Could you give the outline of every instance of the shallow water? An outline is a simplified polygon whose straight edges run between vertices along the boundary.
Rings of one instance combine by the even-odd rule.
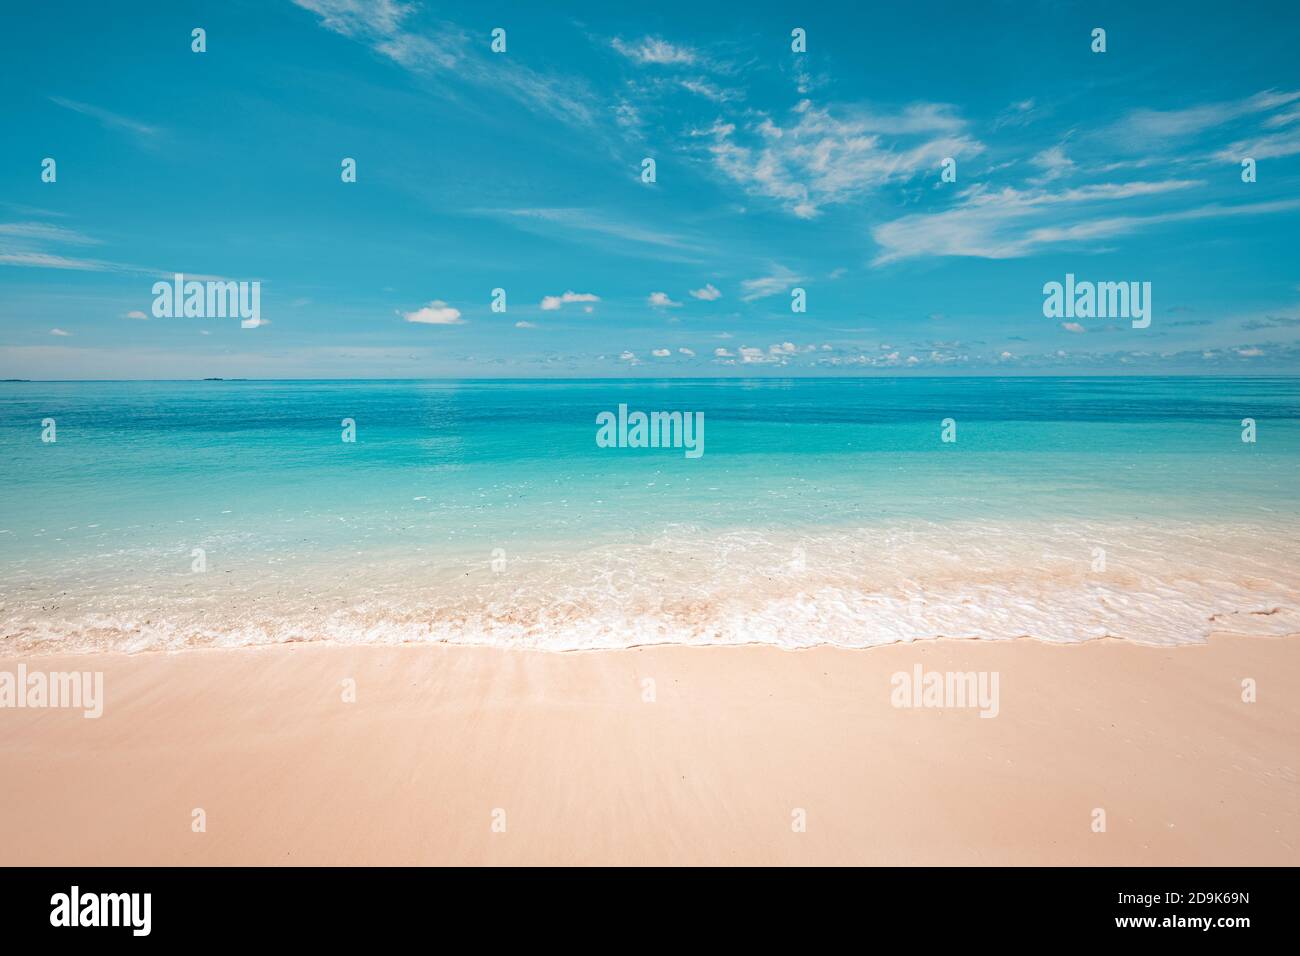
[[[0,386],[0,595],[0,641],[10,650],[137,649],[324,639],[349,642],[435,640],[573,649],[654,642],[866,645],[937,636],[1079,641],[1106,635],[1152,643],[1196,642],[1215,629],[1267,634],[1299,631],[1300,566],[1294,544],[1300,523],[1300,379],[1029,379],[720,380],[716,381],[7,383]],[[634,409],[705,413],[705,454],[690,460],[680,448],[600,448],[595,416],[622,403]],[[1242,418],[1256,420],[1258,441],[1242,443]],[[44,418],[56,419],[57,442],[40,441]],[[356,443],[341,441],[343,418],[356,420]],[[956,442],[940,441],[944,418],[956,420]],[[199,548],[207,570],[193,572]]]

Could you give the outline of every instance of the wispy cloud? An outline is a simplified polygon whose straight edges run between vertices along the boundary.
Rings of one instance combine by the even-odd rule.
[[[682,235],[637,224],[628,217],[608,216],[593,210],[577,208],[516,208],[512,209],[481,209],[474,212],[510,222],[517,227],[540,233],[549,238],[560,236],[578,237],[588,241],[599,241],[603,250],[621,252],[621,246],[604,241],[611,237],[641,246],[651,247],[649,254],[675,261],[692,261],[709,251],[707,246]],[[628,248],[627,255],[646,255],[647,249]]]
[[[484,44],[475,44],[466,30],[446,21],[415,26],[417,6],[392,0],[293,0],[294,4],[319,16],[321,27],[364,44],[411,73],[474,86],[480,90],[505,94],[534,112],[543,112],[567,124],[591,126],[600,115],[596,99],[585,82],[575,78],[542,73],[502,57],[493,57]]]
[[[748,302],[778,294],[789,289],[796,283],[802,281],[801,276],[782,266],[776,266],[770,275],[741,281],[742,301]]]
[[[692,65],[698,62],[700,57],[696,51],[686,46],[672,44],[662,38],[649,36],[633,41],[628,41],[616,37],[611,42],[611,46],[622,55],[641,64],[672,65]]]
[[[872,237],[881,248],[873,263],[877,265],[918,256],[964,256],[996,259],[1022,257],[1048,245],[1097,239],[1118,235],[1180,215],[1186,217],[1192,213],[1086,218],[1099,204],[1184,190],[1204,185],[1200,180],[1169,180],[1165,181],[1094,184],[1055,191],[1038,188],[992,190],[982,185],[965,189],[954,208],[934,213],[911,214],[873,228]],[[1273,211],[1262,204],[1252,207],[1235,207],[1239,213]],[[1062,218],[1072,216],[1080,220],[1072,225],[1058,225]],[[1209,216],[1216,207],[1205,207],[1204,216]]]
[[[94,118],[107,128],[127,131],[146,138],[155,137],[159,132],[158,128],[119,114],[88,104],[52,95],[49,100],[59,106]]]
[[[824,206],[857,200],[892,182],[908,179],[927,169],[935,169],[942,158],[968,156],[982,152],[984,145],[965,132],[965,124],[947,105],[930,103],[914,104],[897,113],[877,113],[861,107],[817,107],[807,99],[797,105],[789,122],[779,126],[769,115],[755,112],[742,128],[722,120],[694,134],[708,140],[706,148],[716,169],[748,192],[776,200],[798,218],[815,218]]]
[[[1241,118],[1269,111],[1300,100],[1300,91],[1284,91],[1268,90],[1240,100],[1211,103],[1174,110],[1137,109],[1129,113],[1103,134],[1108,139],[1115,137],[1116,142],[1134,141],[1147,142],[1153,139],[1166,140],[1192,136]]]

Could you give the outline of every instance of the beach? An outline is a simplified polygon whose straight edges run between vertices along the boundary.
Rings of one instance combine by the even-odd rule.
[[[92,720],[73,709],[0,709],[0,862],[7,864],[712,864],[1296,865],[1300,860],[1300,639],[1214,635],[1207,644],[1159,648],[1110,639],[1064,646],[1037,641],[926,641],[861,649],[670,646],[562,653],[437,645],[342,646],[320,643],[127,655],[42,656],[25,661],[47,671],[101,670],[106,691],[102,716]],[[998,714],[983,718],[975,707],[895,707],[893,677],[919,666],[926,672],[998,673]],[[1254,703],[1242,701],[1245,679],[1256,681]]]
[[[1295,379],[1134,379],[200,382],[13,384],[0,400],[0,478],[9,493],[0,533],[0,862],[88,864],[567,863],[590,864],[1293,864],[1300,861],[1300,562],[1295,484],[1300,471],[1300,390]],[[696,459],[675,448],[601,446],[601,413],[624,407],[704,415],[709,441]],[[1243,441],[1244,417],[1259,420],[1258,441]],[[56,420],[57,441],[32,425]]]

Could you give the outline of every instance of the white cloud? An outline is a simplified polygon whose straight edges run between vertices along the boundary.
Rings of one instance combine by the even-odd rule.
[[[652,350],[652,356],[661,358],[668,357],[672,354],[670,349],[664,348],[660,348]]]
[[[148,316],[145,312],[138,310],[131,310],[124,315],[124,318],[136,320],[147,320]]]
[[[72,334],[60,328],[52,328],[49,334],[58,337],[67,337]]]
[[[707,301],[714,301],[720,298],[722,293],[709,282],[703,288],[695,290],[690,290],[690,295],[700,300]]]
[[[752,279],[748,279],[741,282],[742,300],[747,302],[781,293],[790,288],[798,282],[802,281],[801,277],[783,266],[776,266],[771,275]]]
[[[887,184],[908,179],[921,171],[935,168],[943,157],[970,156],[983,151],[983,145],[965,133],[965,123],[942,104],[916,104],[897,114],[877,114],[862,108],[818,108],[806,99],[796,106],[791,123],[782,127],[763,113],[738,132],[735,124],[719,122],[693,135],[712,139],[706,148],[718,170],[747,191],[776,200],[798,218],[814,218],[827,205],[849,202],[869,194]]]
[[[525,329],[538,328],[535,324],[530,322],[521,320],[515,323],[515,328]]]
[[[1061,327],[1066,330],[1073,333],[1083,333],[1087,331],[1082,325],[1076,322],[1061,322]]]
[[[517,227],[551,239],[557,236],[596,245],[605,250],[611,249],[609,238],[650,247],[636,251],[636,255],[649,255],[669,261],[691,261],[694,257],[711,252],[710,247],[676,234],[653,230],[627,221],[624,217],[606,216],[588,209],[565,207],[525,207],[521,208],[482,208],[473,212],[506,221]]]
[[[66,257],[49,253],[25,251],[0,251],[0,264],[41,268],[49,268],[82,271],[118,271],[114,264],[101,261]]]
[[[698,54],[688,47],[673,44],[658,37],[647,36],[638,41],[629,42],[617,37],[611,41],[611,46],[622,55],[642,64],[671,65],[693,65],[699,58]]]
[[[565,123],[590,126],[598,119],[594,96],[585,83],[576,79],[539,73],[510,58],[493,55],[466,30],[448,22],[434,22],[432,31],[420,32],[407,21],[418,6],[394,0],[293,0],[295,5],[319,15],[321,27],[362,43],[415,75],[443,82],[465,83],[509,96],[531,109],[544,112]]]
[[[559,310],[564,304],[579,303],[593,303],[601,301],[599,296],[589,293],[577,293],[570,290],[560,295],[545,296],[542,300],[540,305],[542,310],[547,311]]]
[[[1075,167],[1075,163],[1065,153],[1063,146],[1057,145],[1040,152],[1031,158],[1030,162],[1044,171],[1041,181],[1050,181],[1058,178],[1068,173]]]
[[[1261,135],[1251,139],[1238,141],[1215,154],[1215,159],[1231,163],[1239,163],[1241,159],[1248,157],[1256,160],[1286,157],[1300,153],[1300,133],[1293,131],[1280,133]]]
[[[620,354],[619,358],[620,360],[629,362],[633,364],[639,364],[639,361],[633,352],[625,350]]]
[[[685,347],[680,347],[678,350],[679,353],[685,356],[694,357],[696,353],[689,348]]]
[[[398,312],[407,322],[421,324],[444,325],[463,324],[460,311],[441,300],[434,300],[427,305],[415,311],[403,313]]]
[[[412,10],[411,6],[398,0],[292,0],[297,6],[316,13],[322,18],[322,27],[349,37],[370,33],[391,34],[396,32],[405,18]]]
[[[71,229],[53,224],[37,222],[15,222],[13,223],[0,223],[0,236],[9,237],[23,241],[56,242],[84,245],[100,244],[100,240],[90,237]]]
[[[679,307],[682,303],[672,300],[666,292],[653,292],[648,296],[647,301],[653,307]]]
[[[157,132],[156,128],[121,115],[87,104],[52,95],[49,99],[56,104],[67,109],[90,116],[107,128],[122,129],[146,138],[155,136]]]
[[[1127,234],[1147,226],[1176,221],[1275,212],[1295,207],[1293,200],[1231,206],[1209,205],[1167,213],[1086,218],[1099,205],[1113,200],[1156,195],[1204,186],[1199,180],[1170,180],[1166,181],[1093,184],[1055,192],[1040,189],[992,191],[981,185],[964,190],[956,207],[937,213],[914,214],[874,227],[872,237],[882,249],[872,263],[876,265],[913,257],[947,255],[999,259],[1025,256],[1051,245],[1094,240]],[[1072,216],[1080,222],[1058,225]]]
[[[728,348],[717,347],[714,351],[714,356],[720,358],[728,358],[733,357],[733,353]]]
[[[1145,142],[1154,139],[1172,139],[1193,135],[1243,117],[1273,110],[1300,100],[1300,91],[1280,91],[1271,90],[1258,93],[1241,100],[1200,105],[1177,110],[1163,111],[1147,109],[1136,109],[1117,123],[1113,130],[1106,131],[1106,135],[1123,137],[1120,141]]]
[[[744,93],[738,89],[724,88],[702,77],[695,78],[682,78],[679,82],[680,87],[690,92],[703,97],[715,103],[721,104],[744,98]]]
[[[1235,350],[1237,354],[1246,357],[1259,357],[1265,354],[1263,350],[1257,347],[1249,347],[1247,348],[1239,348]]]

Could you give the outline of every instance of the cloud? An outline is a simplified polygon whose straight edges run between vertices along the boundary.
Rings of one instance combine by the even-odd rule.
[[[651,292],[646,301],[653,307],[659,308],[672,307],[680,307],[681,303],[673,300],[664,292]]]
[[[407,322],[421,324],[446,325],[463,324],[460,311],[441,300],[433,300],[427,305],[413,312],[399,313]]]
[[[689,357],[693,357],[697,354],[689,348],[685,347],[679,347],[678,350],[679,354]]]
[[[580,239],[599,246],[602,251],[639,256],[658,253],[657,257],[670,261],[692,261],[692,257],[711,252],[709,248],[680,235],[648,228],[627,221],[625,216],[605,216],[595,211],[578,208],[542,208],[478,209],[476,213],[504,220],[517,227],[551,239],[556,237]],[[608,243],[609,237],[648,247],[649,251],[645,249],[624,248],[619,244]],[[573,238],[564,233],[577,234]]]
[[[1248,157],[1256,160],[1286,157],[1300,153],[1300,132],[1291,132],[1261,135],[1251,139],[1239,140],[1215,154],[1215,159],[1238,164],[1243,159]]]
[[[52,328],[48,334],[58,337],[67,337],[71,336],[71,333],[60,328]]]
[[[528,329],[537,328],[535,324],[530,322],[521,320],[515,323],[516,328],[524,329]]]
[[[152,138],[159,132],[156,128],[129,118],[92,105],[52,95],[50,100],[59,106],[94,118],[107,128],[124,130],[146,138]]]
[[[661,358],[668,357],[672,354],[670,349],[665,348],[661,348],[652,350],[652,356]]]
[[[415,75],[471,85],[487,91],[509,96],[528,108],[548,114],[565,123],[590,127],[598,117],[592,94],[581,81],[538,73],[509,58],[488,53],[486,43],[476,43],[467,30],[448,22],[438,23],[433,31],[421,32],[407,26],[415,5],[388,0],[293,0],[294,4],[321,17],[321,27],[364,44]]]
[[[741,281],[742,300],[747,302],[784,292],[798,282],[802,281],[802,278],[783,266],[776,266],[771,275]]]
[[[980,185],[966,190],[955,207],[938,213],[913,214],[875,227],[871,235],[881,248],[872,265],[925,256],[962,256],[997,259],[1023,257],[1046,247],[1117,237],[1156,225],[1181,221],[1267,214],[1297,208],[1300,199],[1227,206],[1212,204],[1164,213],[1086,218],[1089,210],[1112,200],[1161,194],[1202,186],[1201,180],[1173,180],[1160,182],[1141,182],[1096,184],[1055,192],[1038,189],[991,191]],[[1072,216],[1080,220],[1072,224],[1058,224]]]
[[[1031,158],[1030,162],[1044,171],[1041,181],[1049,181],[1059,178],[1074,169],[1075,163],[1066,155],[1062,145],[1056,145],[1040,152]]]
[[[601,301],[599,296],[589,293],[577,293],[570,290],[560,295],[549,295],[544,297],[539,305],[543,311],[555,311],[561,309],[562,305],[574,303],[593,303]]]
[[[298,6],[321,15],[323,27],[348,37],[364,36],[372,34],[394,34],[412,9],[411,5],[395,0],[292,0]]]
[[[1300,326],[1300,317],[1266,315],[1262,318],[1250,319],[1242,322],[1240,327],[1244,330],[1253,331],[1269,328],[1283,328]]]
[[[611,41],[611,47],[624,56],[641,64],[668,65],[693,65],[699,60],[699,55],[693,50],[687,47],[673,44],[661,38],[647,36],[638,41],[629,42],[617,37]]]
[[[125,313],[124,318],[135,320],[147,320],[148,316],[145,312],[138,310],[132,310]]]
[[[862,107],[818,108],[805,99],[795,107],[791,121],[783,127],[761,112],[753,114],[743,129],[720,121],[693,135],[709,140],[706,150],[717,170],[750,193],[776,200],[797,218],[811,219],[820,214],[824,206],[856,201],[891,183],[903,181],[936,166],[943,157],[972,155],[983,151],[983,145],[965,133],[965,124],[945,104],[917,103],[896,114],[876,113]]]
[[[695,78],[683,78],[678,81],[678,85],[683,89],[718,104],[723,104],[744,98],[744,93],[740,90],[720,87],[716,84],[702,77]]]
[[[719,347],[714,350],[714,356],[720,358],[728,358],[733,357],[733,353],[728,348]]]
[[[1238,101],[1221,102],[1165,111],[1146,109],[1133,110],[1105,133],[1106,138],[1120,137],[1119,142],[1177,139],[1191,136],[1240,118],[1273,110],[1300,100],[1300,91],[1285,91],[1267,90]]]
[[[640,364],[639,360],[633,352],[625,350],[620,353],[619,358],[622,361],[626,361],[632,364]]]
[[[1066,330],[1073,333],[1085,333],[1087,329],[1077,322],[1065,322],[1061,323],[1061,327]]]
[[[1244,357],[1259,357],[1265,354],[1263,350],[1257,347],[1249,347],[1235,349],[1237,354]]]
[[[690,290],[690,295],[697,299],[705,301],[714,301],[722,297],[722,293],[709,282],[703,288],[695,290]]]
[[[52,224],[37,222],[17,222],[13,223],[0,223],[0,237],[8,237],[17,241],[57,242],[78,245],[91,245],[100,244],[100,240],[91,237],[69,228]]]
[[[79,271],[117,271],[121,268],[112,263],[90,259],[72,258],[43,252],[25,251],[0,251],[0,264],[41,268],[49,268]]]
[[[993,126],[995,130],[1005,127],[1016,127],[1025,126],[1034,121],[1039,111],[1036,108],[1036,102],[1034,98],[1015,102],[1009,105],[994,121]]]

